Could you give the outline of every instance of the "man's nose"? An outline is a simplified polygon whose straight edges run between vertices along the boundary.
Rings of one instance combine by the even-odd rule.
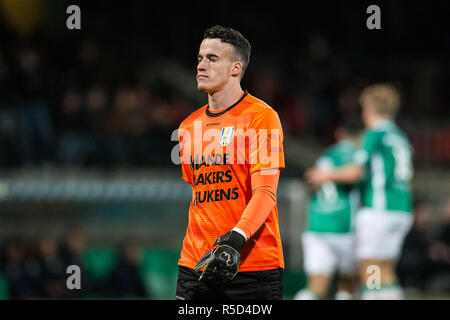
[[[206,70],[206,64],[205,59],[203,59],[199,61],[197,67],[197,69],[198,71],[202,71]]]

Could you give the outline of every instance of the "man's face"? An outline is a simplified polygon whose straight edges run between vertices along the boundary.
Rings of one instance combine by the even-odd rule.
[[[372,107],[366,103],[367,104],[363,104],[362,109],[362,118],[363,122],[366,127],[371,127],[373,123],[373,117],[374,111]]]
[[[198,54],[197,77],[197,84],[198,90],[208,93],[219,91],[231,79],[236,76],[236,61],[233,62],[233,57],[234,49],[230,44],[221,42],[221,39],[211,39],[207,38],[202,41]]]

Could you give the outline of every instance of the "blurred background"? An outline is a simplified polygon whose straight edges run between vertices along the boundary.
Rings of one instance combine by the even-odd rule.
[[[181,179],[181,168],[173,164],[170,155],[177,141],[171,141],[171,134],[188,114],[207,103],[207,96],[196,91],[195,71],[198,48],[205,29],[216,24],[233,27],[242,32],[252,44],[251,62],[243,80],[243,88],[270,104],[279,114],[285,133],[286,169],[282,172],[278,194],[280,222],[286,265],[284,294],[287,300],[305,284],[300,237],[304,223],[304,209],[307,193],[302,176],[326,146],[334,142],[334,127],[347,113],[359,110],[357,98],[361,89],[372,82],[389,81],[400,90],[403,102],[398,121],[410,138],[415,149],[414,167],[415,224],[406,240],[398,267],[398,274],[409,298],[450,298],[450,60],[449,7],[446,1],[419,2],[402,0],[377,2],[381,9],[381,30],[368,30],[366,25],[368,1],[305,1],[268,3],[248,2],[231,5],[224,1],[213,2],[133,1],[0,0],[0,299],[81,298],[133,298],[174,299],[179,252],[186,227],[191,190]],[[67,265],[78,264],[82,271],[82,290],[66,290]],[[81,8],[81,30],[68,30],[66,7],[75,3]]]

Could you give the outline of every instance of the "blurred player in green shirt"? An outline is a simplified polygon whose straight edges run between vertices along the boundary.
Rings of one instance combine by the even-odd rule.
[[[360,102],[362,106],[362,117],[367,129],[363,136],[360,149],[355,153],[354,163],[331,172],[318,169],[307,172],[308,182],[317,188],[324,184],[331,182],[340,183],[349,183],[361,181],[361,197],[362,207],[357,214],[356,223],[357,255],[360,261],[360,276],[363,287],[362,299],[403,299],[403,292],[398,284],[395,271],[396,263],[401,253],[404,239],[411,227],[413,220],[411,212],[411,191],[410,182],[413,176],[412,157],[412,148],[405,134],[399,129],[394,120],[400,105],[399,95],[395,88],[386,84],[376,84],[368,87],[363,90],[360,97]],[[380,280],[376,279],[378,273]]]
[[[356,258],[354,254],[355,242],[353,223],[353,218],[358,206],[358,192],[353,184],[336,184],[332,182],[326,182],[319,188],[311,193],[307,210],[308,218],[306,229],[302,237],[304,260],[304,267],[308,277],[307,289],[300,290],[293,299],[323,299],[327,297],[334,274],[337,272],[339,279],[336,299],[351,299],[354,291],[356,270]],[[362,129],[359,118],[355,115],[355,117],[346,117],[336,131],[337,142],[325,150],[316,163],[316,167],[326,171],[331,171],[353,162],[355,152],[357,147],[358,139]]]

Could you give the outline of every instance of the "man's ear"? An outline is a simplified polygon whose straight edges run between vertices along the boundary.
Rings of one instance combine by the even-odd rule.
[[[237,62],[233,62],[231,71],[231,75],[234,77],[239,77],[242,73],[242,67],[243,67],[241,62],[239,61],[235,61]]]

